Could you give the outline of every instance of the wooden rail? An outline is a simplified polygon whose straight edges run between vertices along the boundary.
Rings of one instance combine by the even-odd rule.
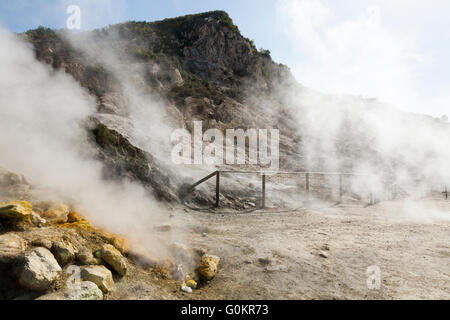
[[[266,175],[282,175],[286,174],[305,175],[305,184],[306,196],[309,201],[310,197],[310,179],[311,175],[335,175],[339,177],[339,203],[342,203],[344,193],[343,182],[343,176],[366,176],[366,174],[359,173],[337,172],[302,171],[295,171],[291,172],[285,171],[253,171],[231,170],[217,170],[196,182],[187,188],[187,192],[191,192],[199,185],[216,176],[215,197],[215,202],[214,207],[218,208],[220,204],[220,177],[221,173],[244,174],[256,174],[261,175],[261,200],[260,204],[261,208],[265,208],[266,198]],[[371,191],[368,199],[371,206],[372,205],[378,202]],[[397,185],[393,184],[391,187],[392,199],[394,199],[397,192]],[[448,199],[448,191],[446,184],[442,193],[447,201]]]
[[[334,175],[339,176],[339,203],[341,203],[344,194],[343,183],[343,176],[364,176],[364,174],[356,173],[334,172],[324,172],[306,171],[302,172],[274,171],[263,171],[221,170],[217,170],[203,178],[193,184],[188,188],[188,192],[191,192],[199,185],[216,176],[215,199],[215,207],[218,208],[220,203],[220,173],[247,174],[258,174],[262,176],[261,184],[261,202],[260,204],[261,208],[265,208],[266,192],[266,175],[279,175],[288,174],[301,175],[305,175],[305,188],[308,200],[310,196],[310,175]],[[370,197],[370,204],[374,204],[375,200],[371,192]]]

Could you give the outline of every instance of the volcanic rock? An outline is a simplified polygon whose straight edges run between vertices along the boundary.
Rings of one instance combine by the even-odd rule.
[[[19,283],[24,287],[34,291],[42,291],[48,289],[52,283],[56,280],[62,270],[52,253],[46,248],[39,247],[25,253],[23,264],[19,273]]]
[[[101,289],[103,293],[108,293],[114,289],[114,283],[111,271],[106,268],[107,267],[101,266],[89,266],[82,269],[81,274],[82,279],[86,281],[90,281],[94,283]]]
[[[117,249],[113,246],[109,244],[105,244],[100,251],[100,257],[117,272],[120,276],[124,276],[126,274],[127,270],[127,264],[126,260]]]

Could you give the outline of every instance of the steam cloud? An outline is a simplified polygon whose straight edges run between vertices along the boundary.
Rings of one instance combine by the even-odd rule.
[[[95,113],[96,101],[72,77],[38,62],[30,46],[22,41],[17,36],[4,30],[0,30],[2,41],[0,52],[0,135],[1,165],[12,171],[24,174],[33,183],[49,188],[47,196],[72,203],[96,225],[138,241],[156,255],[164,255],[164,243],[152,236],[152,226],[163,221],[162,210],[143,188],[130,182],[119,183],[107,182],[102,178],[102,164],[93,159],[93,151],[87,140],[86,119]]]

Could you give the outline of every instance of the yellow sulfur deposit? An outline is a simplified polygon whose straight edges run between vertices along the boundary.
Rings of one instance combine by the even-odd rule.
[[[25,201],[10,201],[8,202],[0,203],[0,217],[4,218],[15,219],[23,219],[27,218],[31,216],[32,208],[31,204],[29,202]]]
[[[197,282],[195,280],[191,279],[185,282],[187,287],[191,288],[192,289],[196,289],[197,287]]]
[[[212,255],[206,254],[204,255],[203,255],[199,269],[199,272],[202,277],[207,280],[211,280],[216,274],[218,269],[218,266],[220,259],[219,257]]]
[[[83,218],[80,214],[74,211],[70,211],[67,218],[67,223],[85,222],[89,223],[87,219]]]
[[[60,225],[61,227],[66,228],[76,227],[80,227],[87,230],[94,231],[94,230],[91,226],[90,222],[86,219],[76,212],[72,211],[70,211],[67,218],[67,222]]]

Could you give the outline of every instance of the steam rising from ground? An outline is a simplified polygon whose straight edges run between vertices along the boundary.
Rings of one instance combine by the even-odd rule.
[[[305,158],[307,168],[313,170],[361,172],[366,175],[352,178],[350,188],[353,193],[366,198],[371,191],[379,200],[389,200],[397,190],[397,197],[416,199],[431,189],[442,192],[445,185],[450,186],[450,142],[450,125],[445,121],[423,115],[403,113],[394,108],[409,110],[432,110],[434,101],[422,101],[417,93],[417,75],[414,68],[422,60],[411,34],[401,37],[383,23],[382,6],[370,6],[358,16],[341,21],[334,11],[333,6],[325,1],[299,0],[278,0],[277,5],[279,22],[300,57],[293,67],[299,81],[327,94],[296,86],[291,90],[283,87],[279,94],[282,101],[293,108],[297,115],[297,121],[302,141],[301,151]],[[419,216],[450,219],[448,213],[436,214],[436,210],[426,206],[417,206],[412,211],[414,201],[408,201],[402,209],[406,218],[411,211],[411,219]],[[377,97],[372,99],[346,95],[347,93]]]
[[[163,254],[163,245],[153,237],[152,226],[162,218],[162,211],[143,188],[133,183],[118,184],[102,180],[102,164],[93,159],[93,151],[87,140],[86,119],[95,112],[96,101],[68,75],[40,63],[34,58],[34,54],[30,46],[19,40],[17,36],[0,29],[2,41],[0,52],[0,135],[1,165],[12,171],[24,174],[32,183],[51,188],[50,193],[45,196],[73,202],[96,225],[101,226],[139,241],[155,254]]]
[[[66,40],[84,55],[89,62],[106,70],[120,83],[120,93],[124,96],[125,104],[124,109],[118,111],[131,120],[131,126],[128,133],[133,144],[142,149],[164,158],[170,156],[170,136],[174,128],[169,128],[167,109],[164,102],[158,99],[145,82],[145,78],[152,72],[152,68],[156,68],[160,66],[140,62],[135,60],[132,55],[124,50],[127,46],[127,42],[111,27],[108,31],[98,36],[96,32],[76,33],[68,32],[62,34]],[[126,128],[120,128],[120,123],[117,123],[120,133]]]
[[[450,135],[450,124],[428,116],[404,113],[374,99],[366,99],[345,95],[326,95],[309,89],[295,87],[299,90],[291,90],[284,88],[280,91],[280,96],[284,103],[293,107],[296,113],[299,132],[302,138],[301,151],[305,156],[305,165],[309,170],[322,171],[352,172],[361,174],[350,179],[349,191],[366,199],[371,192],[378,200],[390,200],[395,196],[412,199],[420,197],[430,191],[443,191],[445,185],[450,186],[450,151],[448,147]],[[427,206],[418,207],[413,210],[412,201],[403,207],[405,218],[410,211],[416,218],[421,215],[438,219],[449,218],[448,213],[437,214],[435,209],[423,209]]]

